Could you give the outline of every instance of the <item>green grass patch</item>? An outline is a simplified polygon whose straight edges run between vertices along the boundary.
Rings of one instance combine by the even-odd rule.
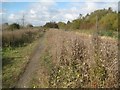
[[[13,48],[9,47],[3,48],[2,57],[3,55],[2,60],[3,68],[2,73],[3,71],[3,77],[2,75],[3,83],[2,81],[3,85],[3,88],[13,87],[17,81],[19,76],[24,70],[25,67],[29,60],[30,55],[31,55],[34,50],[34,49],[36,46],[38,42],[38,40],[37,40],[33,42],[27,45],[28,46]]]
[[[35,74],[33,76],[32,80],[30,82],[29,87],[32,88],[45,88],[49,87],[49,76],[53,67],[52,61],[51,60],[51,56],[47,53],[49,52],[43,52],[40,58],[41,62],[40,61],[40,66],[38,70],[36,70]]]
[[[118,32],[117,31],[109,30],[98,30],[98,32],[97,32],[99,36],[104,36],[111,37],[117,39],[118,37]],[[96,33],[96,30],[88,29],[90,30],[82,30],[76,29],[78,30],[71,30],[73,31],[81,33],[86,33],[84,34],[93,35],[91,34]]]

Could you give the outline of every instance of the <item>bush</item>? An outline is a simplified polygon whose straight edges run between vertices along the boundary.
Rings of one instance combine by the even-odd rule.
[[[20,29],[20,25],[16,23],[14,23],[10,25],[9,28],[11,30]]]
[[[27,27],[33,27],[33,25],[32,24],[28,24]]]
[[[103,30],[101,31],[100,31],[97,33],[101,36],[108,36],[113,37],[114,36],[113,32],[115,31],[109,30]]]
[[[54,22],[49,22],[45,24],[44,27],[49,28],[59,28],[57,24]]]

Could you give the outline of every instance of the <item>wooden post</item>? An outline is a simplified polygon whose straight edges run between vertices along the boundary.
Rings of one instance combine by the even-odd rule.
[[[98,32],[98,16],[96,14],[96,35]]]

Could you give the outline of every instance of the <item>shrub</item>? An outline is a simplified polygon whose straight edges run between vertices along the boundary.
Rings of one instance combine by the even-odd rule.
[[[32,24],[28,24],[27,27],[33,27],[33,25]]]
[[[106,36],[113,37],[117,35],[114,35],[114,31],[110,30],[101,30],[101,32],[100,30],[98,34],[101,36]]]
[[[20,25],[16,23],[14,23],[9,26],[9,27],[11,30],[20,29]]]
[[[54,22],[49,22],[45,24],[44,27],[49,28],[59,28],[57,24]]]

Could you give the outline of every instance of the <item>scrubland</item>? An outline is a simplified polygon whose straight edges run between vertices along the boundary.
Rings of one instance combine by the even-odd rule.
[[[43,49],[41,53],[40,59],[39,66],[35,72],[31,81],[29,87],[34,88],[47,88],[45,87],[52,88],[109,88],[118,87],[118,43],[117,39],[109,37],[104,36],[102,37],[97,35],[97,33],[89,34],[81,33],[73,31],[66,31],[58,29],[51,29],[44,31],[45,30],[31,29],[32,30],[26,29],[28,30],[3,31],[2,39],[3,41],[2,46],[3,44],[3,54],[2,52],[3,58],[3,87],[14,87],[20,77],[19,77],[24,71],[30,59],[31,54],[33,53],[36,46],[39,43],[37,39],[44,34],[43,42],[41,42],[43,45]]]
[[[2,31],[2,46],[5,47],[10,47],[8,46],[12,47],[16,47],[24,45],[33,41],[34,40],[36,40],[34,39],[38,37],[38,33],[41,33],[39,29],[19,29],[21,30],[7,31]]]
[[[44,50],[43,54],[40,59],[41,59],[40,66],[42,67],[36,71],[35,75],[32,80],[31,83],[30,87],[38,88],[39,87],[61,88],[109,88],[118,87],[118,43],[116,39],[105,37],[100,37],[95,34],[91,35],[82,34],[68,31],[52,30],[50,30],[46,32],[44,40]]]

